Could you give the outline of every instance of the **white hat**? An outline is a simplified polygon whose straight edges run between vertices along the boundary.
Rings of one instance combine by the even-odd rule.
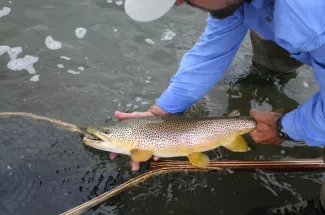
[[[142,22],[145,22],[152,21],[159,18],[168,12],[174,5],[176,1],[177,0],[126,0],[124,5],[126,13],[134,20]]]

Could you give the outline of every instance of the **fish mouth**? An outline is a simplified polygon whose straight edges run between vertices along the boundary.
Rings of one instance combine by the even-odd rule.
[[[86,130],[87,132],[83,138],[83,142],[87,145],[97,148],[96,146],[102,145],[102,144],[106,143],[101,137],[101,135],[99,131],[94,127],[87,127]]]

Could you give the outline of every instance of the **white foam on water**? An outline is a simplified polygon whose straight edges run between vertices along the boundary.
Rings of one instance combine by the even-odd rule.
[[[146,80],[146,83],[150,83],[150,81],[148,80]]]
[[[10,5],[12,2],[13,1],[9,1]]]
[[[308,88],[309,84],[306,82],[304,82],[303,85],[305,88]]]
[[[138,97],[134,99],[136,100],[134,101],[138,102],[142,101],[142,98]]]
[[[114,32],[117,32],[117,29],[114,29]]]
[[[138,108],[139,106],[138,105],[134,105],[133,108],[134,110]]]
[[[78,37],[80,39],[84,38],[85,34],[86,36],[87,30],[86,29],[82,27],[79,27],[75,29],[75,33],[76,37]]]
[[[4,53],[8,53],[7,52],[10,48],[10,47],[5,45],[1,45],[0,48],[0,56],[4,54]]]
[[[74,75],[79,74],[81,73],[79,72],[77,72],[73,70],[69,70],[67,72],[72,74],[76,74]]]
[[[61,64],[57,64],[57,67],[60,68],[64,68],[64,65]]]
[[[155,44],[155,43],[152,39],[146,38],[145,41],[146,42],[149,44]]]
[[[47,47],[48,48],[51,50],[56,50],[61,48],[62,46],[61,42],[57,41],[54,40],[52,36],[47,36],[45,39],[45,44]]]
[[[127,108],[129,108],[133,105],[129,103],[129,104],[126,105]]]
[[[25,55],[24,58],[20,58],[11,60],[7,65],[8,68],[13,71],[20,71],[25,69],[30,74],[35,74],[36,72],[33,66],[39,59],[40,58],[28,55]]]
[[[1,9],[0,12],[0,18],[5,16],[9,14],[11,12],[11,8],[7,7],[3,7],[2,11]]]
[[[15,48],[10,48],[7,53],[8,53],[9,56],[11,60],[17,59],[17,56],[22,52],[22,48],[20,47],[13,47]]]
[[[114,1],[110,0],[105,1],[108,3],[112,3]]]
[[[9,164],[7,167],[8,170],[12,170],[12,168]]]
[[[35,75],[29,79],[31,80],[29,81],[35,82],[39,81],[39,76],[41,75]]]
[[[114,2],[117,3],[115,4],[119,6],[123,4],[123,1],[119,0]]]
[[[175,38],[176,34],[177,33],[175,33],[169,29],[164,29],[166,30],[162,33],[161,40],[172,40],[174,36]]]
[[[64,56],[60,56],[61,59],[67,60],[71,60],[71,58]]]
[[[84,67],[78,67],[78,70],[83,71],[84,71]]]
[[[276,180],[276,174],[272,173],[268,173],[263,171],[258,171],[260,172],[259,177],[254,176],[254,178],[262,181],[261,185],[263,186],[272,193],[276,196],[278,196],[278,195],[277,191],[286,191],[297,197],[297,198],[301,200],[302,199],[300,194],[293,189],[291,185],[285,182],[281,181],[280,182]]]

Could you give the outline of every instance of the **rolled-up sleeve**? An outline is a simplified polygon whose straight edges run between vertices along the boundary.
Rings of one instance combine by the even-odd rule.
[[[240,9],[232,15],[222,20],[218,20],[209,16],[207,20],[207,25],[199,40],[192,49],[189,50],[183,57],[180,63],[180,66],[177,72],[171,79],[169,86],[157,100],[156,104],[165,111],[171,113],[176,113],[185,111],[189,106],[195,103],[208,93],[211,89],[221,78],[229,66],[236,54],[249,28],[244,24]]]

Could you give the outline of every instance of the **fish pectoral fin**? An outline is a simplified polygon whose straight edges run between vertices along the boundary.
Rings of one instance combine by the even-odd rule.
[[[139,150],[135,149],[131,151],[131,159],[134,161],[141,162],[146,161],[150,159],[152,157],[153,153],[152,151],[144,150]]]
[[[200,167],[204,167],[208,166],[210,160],[208,156],[205,154],[198,152],[194,152],[196,153],[189,154],[188,157],[189,161],[194,165]]]
[[[244,152],[248,150],[248,146],[245,140],[242,136],[237,136],[232,139],[226,142],[226,143],[222,145],[229,150],[235,152]]]

